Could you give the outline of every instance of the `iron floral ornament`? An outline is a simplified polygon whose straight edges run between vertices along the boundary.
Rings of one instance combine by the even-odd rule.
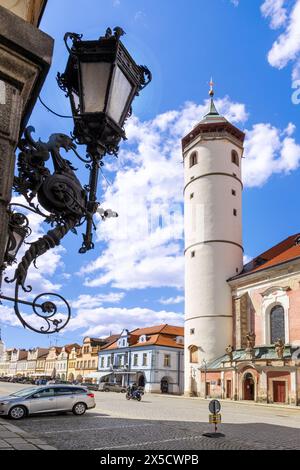
[[[71,231],[77,234],[77,230],[86,220],[92,231],[94,224],[90,227],[90,222],[99,207],[98,201],[92,204],[89,200],[89,192],[95,193],[97,188],[89,186],[83,187],[75,173],[75,169],[70,161],[62,157],[61,150],[71,151],[89,166],[91,160],[82,159],[76,150],[76,146],[69,136],[62,134],[53,134],[47,143],[40,141],[35,141],[32,136],[34,128],[28,127],[19,146],[21,151],[18,157],[18,174],[14,180],[14,190],[25,198],[29,206],[21,206],[43,217],[53,227],[44,236],[31,243],[17,267],[13,279],[4,278],[7,283],[15,283],[15,299],[1,295],[1,299],[13,300],[15,312],[23,326],[35,332],[46,334],[56,333],[63,329],[70,320],[71,312],[68,302],[60,295],[51,293],[39,294],[32,303],[19,299],[20,288],[27,293],[32,292],[32,287],[26,284],[27,275],[31,264],[35,265],[38,258],[50,250],[60,245],[62,239]],[[44,325],[38,328],[29,323],[19,310],[19,304],[31,305],[35,314],[39,319],[44,321]],[[45,164],[52,160],[53,174]],[[58,305],[64,307],[65,313],[59,313]],[[86,252],[86,242],[84,242],[80,252]],[[110,215],[110,211],[104,211],[104,217]],[[49,297],[54,297],[56,301],[49,301]],[[45,302],[41,301],[45,296]],[[89,234],[90,240],[93,235]]]

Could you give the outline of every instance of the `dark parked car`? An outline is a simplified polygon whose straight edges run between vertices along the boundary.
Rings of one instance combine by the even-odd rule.
[[[99,389],[99,384],[95,383],[84,382],[84,383],[80,384],[83,386],[89,389],[89,390],[98,391]]]
[[[127,387],[117,383],[104,382],[99,384],[99,388],[97,388],[101,391],[107,392],[114,391],[112,392],[126,393],[127,389]]]

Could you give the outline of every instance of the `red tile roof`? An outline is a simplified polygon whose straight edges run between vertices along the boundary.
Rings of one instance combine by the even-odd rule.
[[[233,279],[237,279],[240,277],[269,268],[273,267],[282,263],[287,262],[300,257],[300,244],[297,243],[297,241],[300,237],[300,232],[287,238],[271,248],[261,254],[245,265],[243,270],[240,275],[234,277]]]
[[[182,327],[167,325],[162,325],[138,329],[134,330],[129,333],[129,344],[134,347],[138,346],[153,345],[174,347],[179,348],[184,348],[183,344],[176,343],[176,336],[184,336],[184,328]],[[117,348],[117,342],[118,336],[116,340],[112,343],[107,346],[103,347],[102,350],[109,350]],[[144,335],[147,337],[147,340],[139,343],[139,338]]]

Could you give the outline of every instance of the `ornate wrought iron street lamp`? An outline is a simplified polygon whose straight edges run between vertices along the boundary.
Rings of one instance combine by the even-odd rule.
[[[79,252],[83,253],[95,247],[92,241],[92,216],[98,209],[96,193],[99,171],[105,153],[117,155],[121,138],[125,139],[124,123],[132,112],[132,103],[136,95],[151,81],[152,77],[148,68],[144,66],[138,66],[132,58],[120,39],[125,34],[122,28],[116,27],[113,34],[111,28],[107,29],[105,36],[96,41],[83,41],[82,36],[75,33],[66,33],[64,39],[69,55],[65,72],[57,76],[59,86],[70,100],[74,124],[73,136],[77,144],[86,144],[91,173],[90,174],[88,211],[90,215],[87,220],[87,227],[83,245]],[[72,45],[67,44],[72,39]]]
[[[94,248],[92,233],[95,226],[93,218],[97,211],[103,219],[118,216],[114,211],[101,209],[97,197],[97,190],[99,173],[105,154],[117,155],[120,141],[125,138],[124,123],[131,114],[131,108],[134,97],[151,81],[151,74],[147,67],[136,64],[120,40],[125,31],[118,27],[113,30],[107,29],[105,36],[96,41],[82,41],[82,35],[71,33],[65,34],[65,41],[69,54],[66,70],[63,74],[58,74],[58,83],[70,100],[74,123],[74,130],[71,138],[61,133],[51,135],[48,142],[36,141],[32,138],[33,127],[27,128],[19,147],[21,151],[18,157],[18,176],[15,177],[14,186],[15,191],[24,197],[28,204],[27,209],[43,217],[53,228],[44,236],[32,243],[19,264],[12,280],[5,278],[6,282],[15,282],[15,299],[0,294],[0,298],[13,301],[16,314],[24,326],[36,332],[47,334],[59,332],[70,320],[70,306],[63,297],[56,294],[39,294],[32,303],[19,299],[19,288],[26,292],[31,292],[31,287],[25,285],[29,267],[41,256],[49,250],[57,246],[69,231],[77,233],[76,229],[86,223],[86,227],[80,254]],[[60,153],[61,147],[66,151],[72,151],[86,166],[90,173],[89,184],[83,186],[76,176],[76,169]],[[19,310],[18,304],[30,305],[37,317],[45,323],[42,327],[31,325]],[[20,226],[9,244],[7,262],[14,257],[23,240]],[[65,314],[58,316],[58,306],[49,299],[54,296],[59,299],[59,304],[66,307]],[[76,144],[86,144],[87,158],[82,158],[76,150]],[[53,174],[46,165],[51,157],[54,170]],[[73,40],[70,48],[68,43],[69,39]],[[46,301],[40,303],[43,296]]]

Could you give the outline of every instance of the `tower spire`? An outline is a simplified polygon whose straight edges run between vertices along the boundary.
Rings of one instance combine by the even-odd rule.
[[[211,99],[210,100],[210,105],[209,112],[204,116],[219,116],[219,114],[215,106],[213,98],[214,98],[215,93],[214,88],[214,84],[212,76],[211,79],[209,83],[210,86],[209,95]]]

